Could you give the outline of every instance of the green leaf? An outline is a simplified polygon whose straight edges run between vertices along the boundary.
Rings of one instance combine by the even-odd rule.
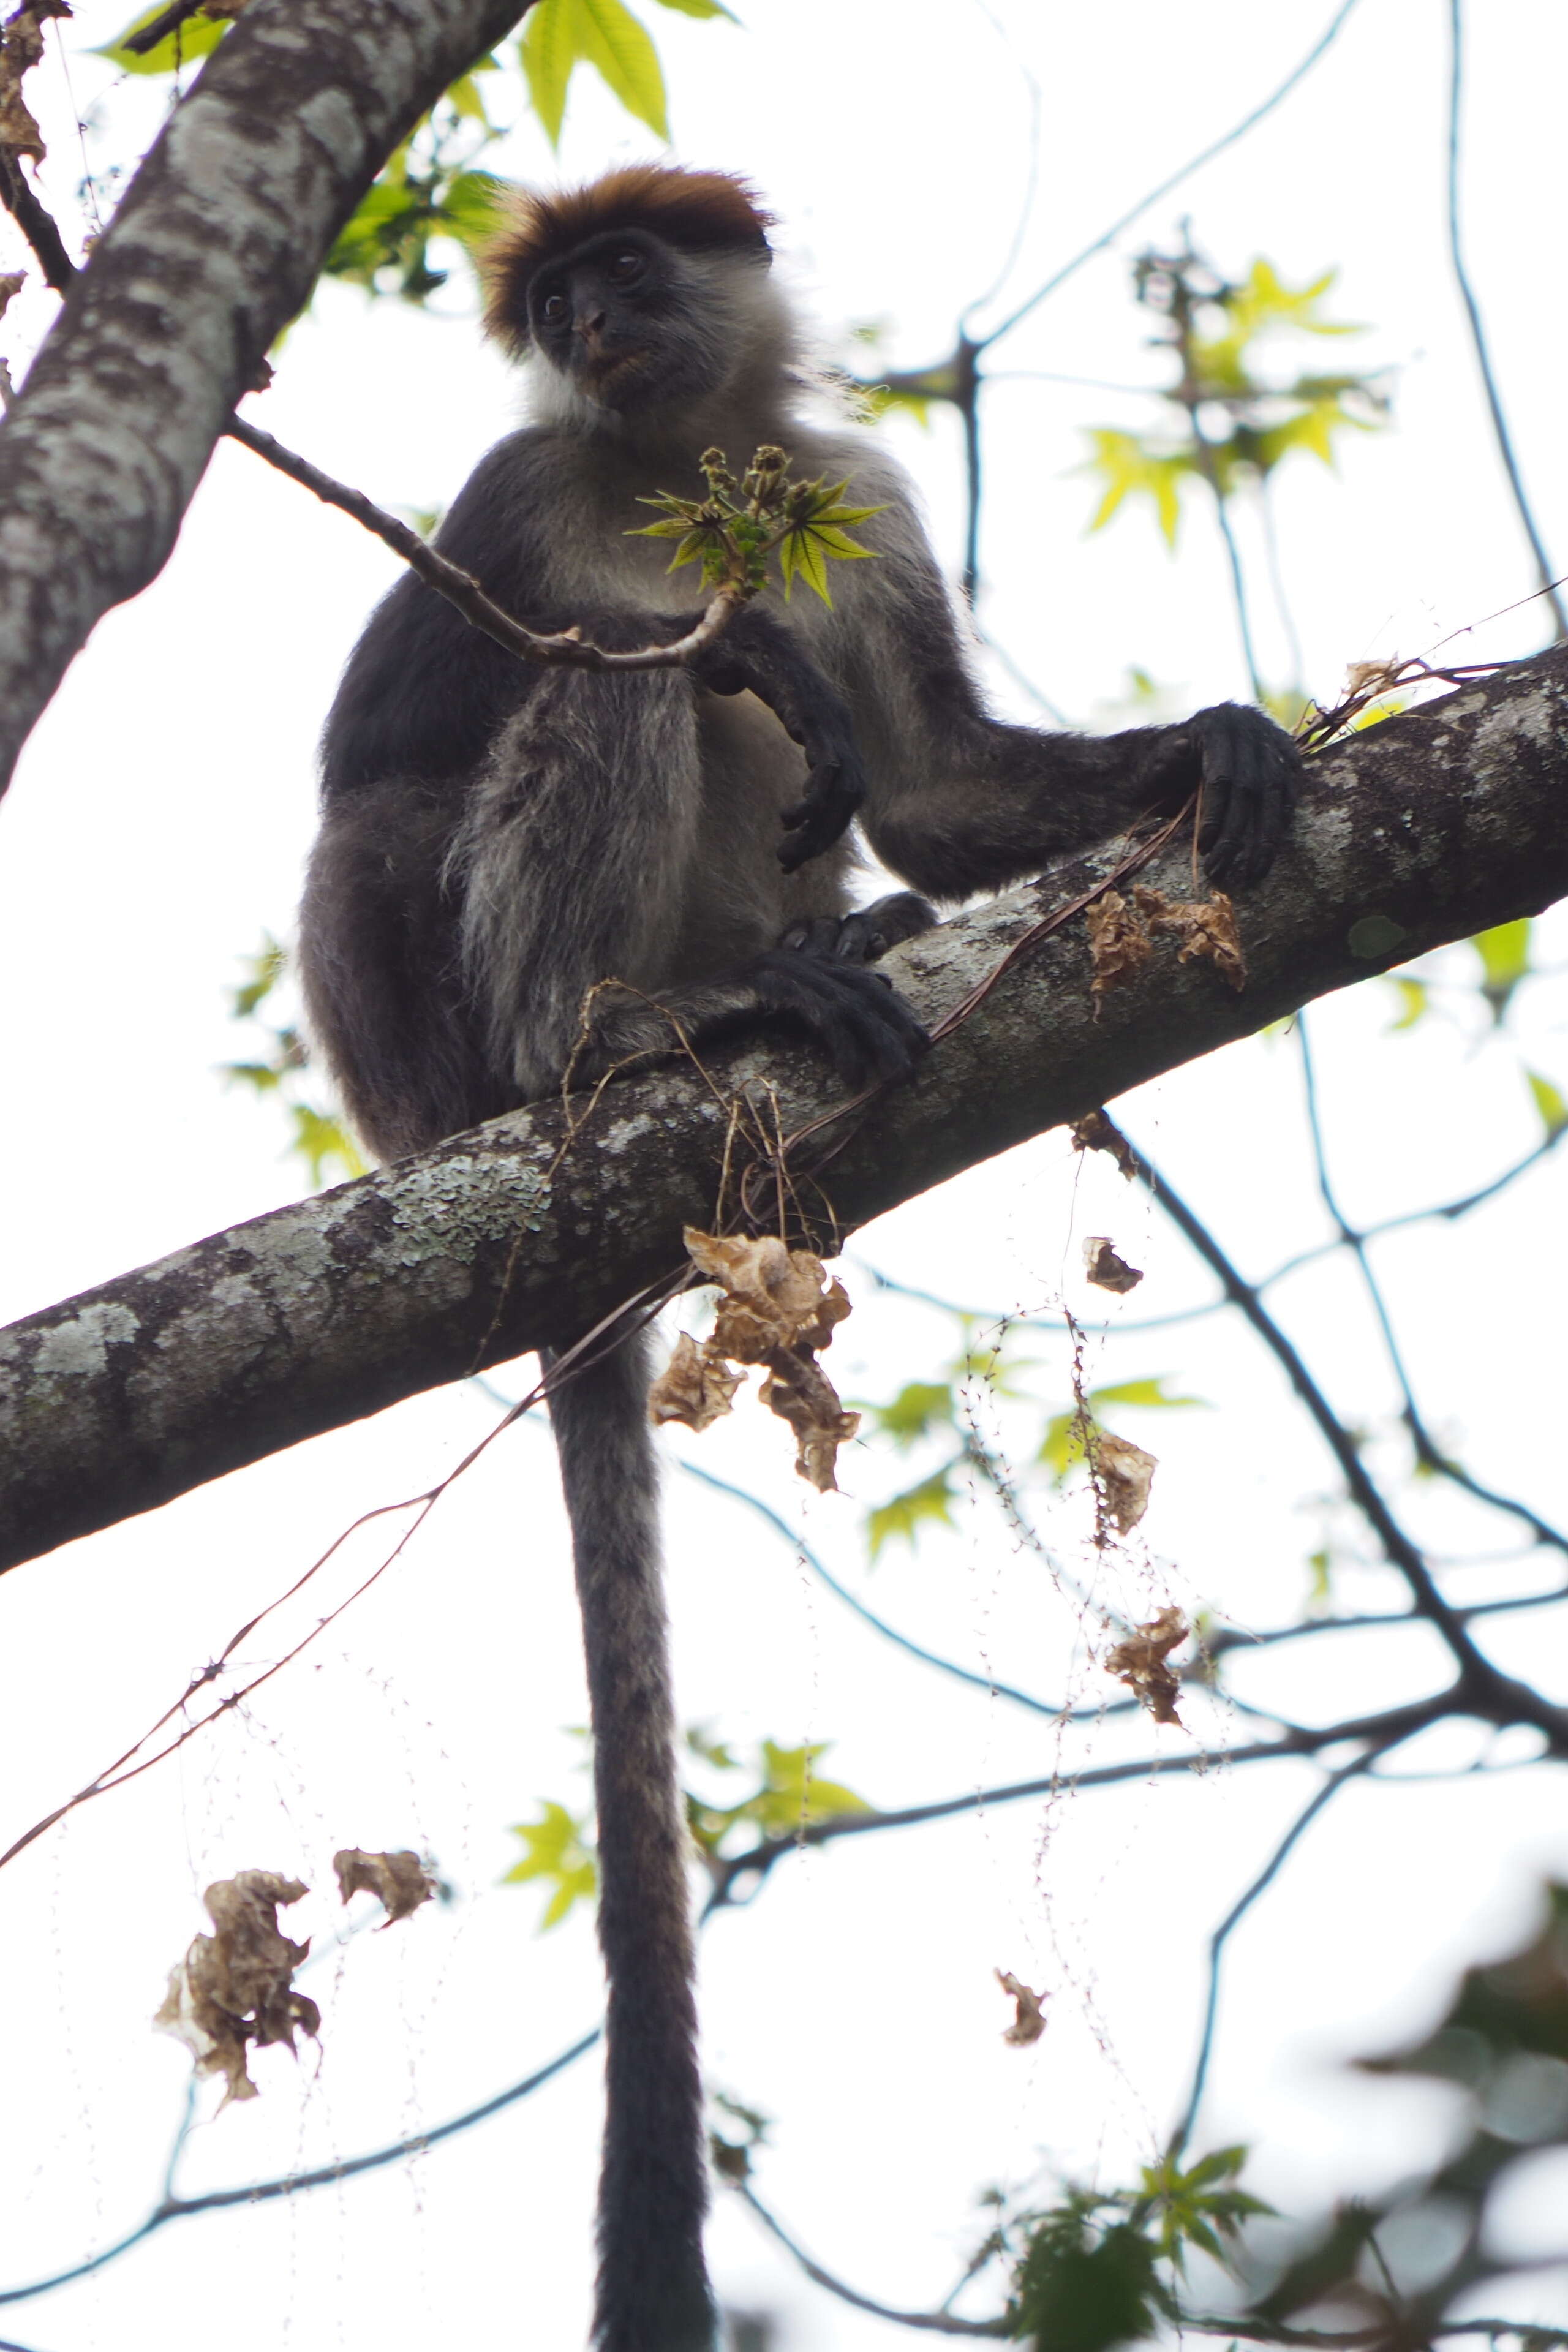
[[[1084,1422],[1092,1429],[1097,1423],[1100,1408],[1109,1405],[1172,1409],[1194,1407],[1210,1409],[1205,1399],[1167,1391],[1172,1374],[1102,1385],[1086,1392],[1082,1412],[1075,1405],[1047,1419],[1036,1463],[1049,1469],[1058,1486],[1062,1484],[1070,1469],[1084,1457]]]
[[[1528,1068],[1525,1075],[1538,1112],[1542,1119],[1547,1139],[1552,1140],[1568,1126],[1568,1105],[1560,1090],[1552,1082]]]
[[[1525,918],[1489,929],[1468,940],[1482,966],[1481,992],[1490,1006],[1495,1022],[1501,1023],[1514,990],[1531,969],[1531,919]]]
[[[579,1901],[592,1901],[597,1890],[597,1860],[586,1839],[586,1816],[574,1816],[563,1805],[544,1801],[538,1822],[512,1824],[512,1832],[523,1842],[525,1853],[502,1878],[502,1885],[541,1880],[552,1890],[538,1927],[542,1934],[564,1919]]]
[[[344,1177],[351,1180],[365,1173],[365,1164],[341,1125],[307,1105],[295,1104],[289,1107],[295,1132],[289,1149],[305,1160],[312,1186],[320,1187],[326,1180],[327,1165],[335,1161],[340,1165]]]
[[[268,933],[264,933],[261,946],[254,955],[241,960],[247,972],[247,978],[231,992],[231,1015],[237,1019],[251,1018],[279,981],[286,968],[287,955],[281,944]]]
[[[897,1538],[914,1545],[921,1527],[928,1522],[952,1527],[951,1506],[954,1498],[951,1480],[953,1465],[950,1464],[916,1486],[871,1510],[868,1515],[867,1530],[869,1557],[874,1563],[886,1543]]]
[[[1149,446],[1138,436],[1124,431],[1097,428],[1089,433],[1095,453],[1083,470],[1101,476],[1105,484],[1104,494],[1089,527],[1092,534],[1104,527],[1127,498],[1142,493],[1152,499],[1166,546],[1174,549],[1180,515],[1179,485],[1199,470],[1192,450],[1163,452]]]
[[[574,37],[574,0],[537,0],[527,16],[518,47],[531,102],[552,147],[558,147],[571,77],[581,53]]]
[[[258,1093],[270,1092],[278,1087],[284,1074],[282,1066],[268,1064],[247,1062],[236,1062],[219,1066],[219,1075],[226,1079],[249,1085]]]
[[[1037,2221],[1016,2278],[1013,2332],[1049,2347],[1049,2352],[1109,2352],[1110,2347],[1139,2340],[1152,2332],[1159,2314],[1171,2310],[1171,2299],[1157,2277],[1158,2247],[1128,2221],[1114,2222],[1097,2236],[1089,2218],[1095,2201],[1079,2195]]]
[[[532,103],[552,145],[558,145],[571,78],[578,62],[595,69],[625,109],[666,142],[669,136],[664,81],[656,49],[647,31],[619,0],[536,0],[523,28],[519,48]]]
[[[721,0],[659,0],[659,4],[676,12],[699,19],[720,18],[738,25],[740,21],[728,7],[721,5]]]
[[[1161,1375],[1097,1387],[1088,1391],[1088,1402],[1094,1407],[1115,1404],[1166,1409],[1191,1408],[1211,1409],[1207,1401],[1195,1396],[1167,1392],[1167,1383],[1173,1376]]]
[[[820,1775],[816,1768],[829,1743],[818,1743],[786,1748],[764,1738],[760,1750],[761,1784],[754,1793],[729,1807],[713,1804],[688,1792],[686,1801],[689,1826],[697,1843],[708,1853],[716,1853],[726,1837],[739,1823],[746,1823],[765,1837],[786,1837],[810,1823],[846,1814],[872,1810],[858,1793]],[[697,1748],[710,1762],[724,1759],[719,1769],[741,1769],[727,1749]],[[689,1732],[689,1744],[698,1744]]]
[[[955,1414],[952,1388],[946,1383],[916,1381],[906,1384],[890,1402],[884,1406],[868,1405],[862,1408],[879,1433],[889,1437],[900,1449],[907,1449],[940,1423],[952,1424]]]
[[[1427,1014],[1430,1009],[1429,991],[1425,983],[1406,978],[1390,978],[1389,982],[1398,992],[1402,1007],[1399,1016],[1388,1024],[1389,1034],[1410,1029]]]
[[[167,0],[154,0],[154,5],[139,13],[115,40],[89,53],[104,57],[128,74],[154,75],[168,73],[209,55],[227,32],[227,24],[198,14],[167,35],[144,55],[124,48],[126,38],[150,23],[163,9]]]

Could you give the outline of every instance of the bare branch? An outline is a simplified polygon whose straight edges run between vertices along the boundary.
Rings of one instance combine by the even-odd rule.
[[[771,1087],[765,1128],[796,1137],[792,1176],[831,1175],[832,1248],[859,1223],[954,1173],[1354,979],[1539,907],[1568,889],[1568,834],[1560,818],[1568,760],[1568,652],[1556,649],[1365,732],[1312,762],[1294,846],[1239,910],[1252,981],[1239,996],[1204,965],[1158,957],[1127,986],[1093,999],[1081,926],[1038,940],[1041,908],[1074,900],[1117,865],[1102,852],[895,950],[885,968],[942,1036],[914,1083],[860,1110],[843,1147],[842,1098],[815,1054],[753,1040],[709,1059],[718,1092],[678,1060],[606,1087],[589,1104],[540,1103],[310,1202],[290,1205],[13,1326],[0,1337],[0,1565],[10,1565],[289,1444],[542,1344],[563,1344],[674,1266],[682,1223],[707,1220],[721,1185],[731,1097]],[[1149,878],[1184,895],[1187,851],[1174,845]],[[1036,944],[987,985],[1027,934]]]
[[[414,530],[356,489],[339,481],[237,415],[225,424],[223,432],[328,503],[354,519],[401,557],[422,581],[444,596],[476,627],[510,653],[528,661],[600,670],[644,671],[686,665],[715,643],[745,600],[743,592],[726,586],[712,597],[696,625],[675,641],[624,651],[608,651],[583,639],[576,630],[538,634],[495,604],[474,577],[443,556]]]

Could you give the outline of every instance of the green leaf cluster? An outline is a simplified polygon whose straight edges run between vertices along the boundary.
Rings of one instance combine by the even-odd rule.
[[[230,992],[231,1018],[255,1026],[258,1049],[249,1056],[218,1066],[224,1079],[250,1087],[258,1096],[274,1094],[284,1097],[292,1129],[289,1150],[302,1160],[313,1188],[320,1188],[333,1173],[351,1179],[365,1173],[365,1164],[339,1120],[297,1096],[299,1074],[308,1066],[304,1043],[293,1024],[267,1022],[261,1015],[287,978],[288,951],[269,934],[265,934],[257,953],[241,961],[246,976]]]
[[[1233,284],[1217,276],[1189,248],[1174,257],[1145,253],[1133,268],[1139,301],[1158,311],[1175,369],[1173,382],[1159,396],[1166,405],[1166,421],[1146,435],[1113,428],[1091,428],[1085,470],[1100,481],[1102,493],[1089,529],[1100,530],[1129,499],[1148,498],[1168,547],[1176,544],[1183,492],[1196,481],[1220,499],[1228,498],[1243,479],[1264,480],[1289,457],[1300,451],[1331,466],[1342,432],[1374,430],[1385,418],[1387,402],[1373,373],[1300,372],[1285,383],[1274,383],[1260,367],[1259,348],[1284,331],[1322,337],[1363,331],[1322,314],[1336,273],[1329,270],[1300,288],[1287,286],[1268,261],[1258,257],[1242,281]]]
[[[770,444],[758,449],[739,482],[727,467],[723,452],[710,448],[699,461],[708,489],[704,499],[689,499],[667,492],[637,501],[658,510],[661,520],[626,535],[674,539],[678,542],[669,571],[700,561],[705,585],[710,594],[727,591],[742,600],[756,594],[766,584],[768,558],[776,552],[787,602],[798,574],[830,605],[827,562],[872,557],[874,553],[851,539],[845,528],[883,510],[880,507],[854,507],[842,502],[847,482],[790,481],[786,454]]]
[[[1237,2184],[1247,2151],[1236,2146],[1214,2151],[1184,2171],[1175,2154],[1143,2170],[1138,2189],[1105,2193],[1070,2189],[1058,2206],[1004,2226],[1003,2245],[1021,2234],[1025,2242],[1015,2273],[1009,2331],[1058,2352],[1110,2352],[1110,2347],[1149,2336],[1162,2321],[1181,2317],[1174,2287],[1184,2275],[1187,2254],[1194,2246],[1226,2266],[1245,2221],[1273,2210]]]
[[[694,1841],[704,1853],[717,1858],[731,1832],[742,1824],[762,1838],[786,1837],[813,1823],[848,1813],[866,1812],[872,1809],[857,1792],[819,1774],[816,1766],[832,1743],[815,1743],[786,1748],[765,1738],[749,1763],[736,1756],[727,1745],[710,1740],[700,1728],[688,1731],[688,1747],[711,1768],[721,1772],[754,1771],[759,1784],[747,1795],[727,1807],[687,1791],[687,1818]]]

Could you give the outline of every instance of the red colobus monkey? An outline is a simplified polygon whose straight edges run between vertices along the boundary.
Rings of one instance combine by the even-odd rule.
[[[1289,739],[1258,711],[1225,704],[1180,723],[1090,739],[1004,723],[988,713],[904,474],[875,441],[839,421],[812,421],[800,327],[770,269],[769,218],[744,183],[723,174],[648,166],[619,171],[574,194],[518,196],[484,263],[487,328],[529,371],[532,420],[488,453],[453,505],[436,544],[519,619],[624,647],[679,635],[662,541],[629,536],[641,498],[692,483],[700,452],[783,446],[796,476],[853,477],[856,503],[882,507],[859,532],[879,560],[835,569],[834,599],[760,597],[693,667],[614,674],[521,664],[410,575],[381,603],[352,656],[323,735],[323,814],[302,908],[300,957],[310,1022],[357,1131],[380,1156],[405,1154],[552,1089],[563,1075],[596,982],[592,1034],[600,1062],[669,1043],[655,998],[694,1040],[760,1018],[805,1029],[850,1082],[907,1075],[925,1041],[913,1013],[867,964],[934,919],[930,906],[1023,878],[1202,784],[1205,866],[1215,884],[1247,884],[1264,873],[1287,831],[1299,766]],[[551,1394],[573,1537],[593,1712],[601,1885],[599,1929],[608,1982],[606,2111],[595,2341],[602,2352],[710,2352],[716,2323],[700,2247],[708,2189],[693,2000],[688,1843],[676,1768],[644,1345],[632,1341]],[[847,813],[857,806],[865,841],[907,888],[856,912]]]

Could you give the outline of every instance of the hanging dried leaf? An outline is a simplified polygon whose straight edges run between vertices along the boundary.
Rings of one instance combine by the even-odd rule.
[[[37,123],[22,95],[22,83],[26,73],[41,60],[44,53],[43,22],[51,17],[68,17],[73,13],[67,0],[30,0],[0,26],[0,148],[14,157],[27,155],[37,162],[44,160],[47,151]]]
[[[1142,1165],[1128,1140],[1101,1108],[1090,1112],[1072,1126],[1070,1135],[1073,1147],[1080,1152],[1089,1150],[1102,1150],[1113,1157],[1125,1180],[1131,1181],[1142,1171]]]
[[[11,302],[21,290],[26,280],[26,271],[18,270],[13,272],[0,273],[0,318],[3,318]]]
[[[418,1854],[407,1849],[389,1853],[346,1849],[334,1854],[333,1864],[342,1900],[346,1906],[355,1891],[369,1891],[382,1902],[386,1914],[382,1929],[410,1915],[437,1893],[437,1882]]]
[[[700,1433],[731,1410],[734,1392],[742,1383],[743,1375],[731,1370],[709,1345],[700,1349],[689,1333],[679,1333],[670,1362],[649,1388],[649,1414],[656,1425],[677,1421]]]
[[[1147,963],[1152,952],[1152,941],[1140,910],[1115,890],[1106,892],[1085,911],[1093,971],[1090,992],[1097,1004],[1108,991],[1128,981]]]
[[[823,1261],[806,1250],[791,1251],[776,1238],[739,1236],[722,1239],[687,1226],[683,1236],[689,1255],[706,1277],[724,1289],[713,1340],[720,1353],[740,1362],[767,1362],[774,1349],[817,1349],[829,1345],[833,1328],[850,1313],[850,1302],[839,1281],[828,1281]]]
[[[1106,1654],[1105,1669],[1131,1688],[1157,1723],[1181,1724],[1175,1703],[1180,1692],[1179,1679],[1167,1664],[1169,1654],[1185,1640],[1190,1630],[1180,1610],[1169,1605]]]
[[[1011,2045],[1026,2046],[1039,2040],[1047,2028],[1042,2004],[1047,1995],[1035,1992],[1010,1972],[996,1969],[994,1972],[1004,1992],[1016,2002],[1015,2021],[1005,2030],[1002,2038]]]
[[[1100,1427],[1094,1432],[1089,1446],[1091,1469],[1103,1499],[1105,1515],[1121,1534],[1128,1534],[1142,1519],[1148,1507],[1153,1472],[1158,1459],[1131,1443]]]
[[[1182,940],[1177,961],[1211,960],[1222,977],[1238,992],[1246,986],[1247,970],[1231,898],[1224,891],[1216,891],[1207,900],[1197,902],[1170,902],[1162,892],[1139,887],[1133,896],[1152,930],[1172,932]]]
[[[1142,1271],[1131,1266],[1118,1254],[1108,1236],[1087,1236],[1083,1244],[1087,1281],[1090,1284],[1119,1295],[1131,1291],[1143,1278]]]
[[[812,1252],[792,1251],[773,1237],[718,1237],[687,1226],[683,1237],[689,1255],[701,1273],[723,1290],[713,1332],[700,1349],[689,1335],[681,1335],[669,1365],[650,1391],[650,1410],[656,1421],[679,1420],[700,1430],[728,1410],[742,1377],[731,1364],[762,1364],[768,1370],[762,1400],[795,1431],[797,1472],[821,1491],[835,1489],[837,1448],[857,1433],[860,1415],[846,1412],[816,1357],[851,1309],[847,1295]]]
[[[171,1971],[167,1994],[153,2024],[185,2042],[193,2053],[197,2074],[222,2074],[227,2083],[222,2105],[258,2095],[247,2068],[247,2044],[285,2043],[294,2052],[297,2031],[318,2038],[321,2014],[313,2000],[293,1990],[292,1973],[309,1953],[309,1941],[296,1944],[279,1932],[276,1910],[299,1900],[309,1891],[301,1882],[265,1871],[247,1871],[208,1886],[203,1898],[216,1932],[195,1938],[183,1960]]]
[[[820,1492],[836,1491],[836,1465],[837,1448],[856,1436],[860,1422],[859,1412],[843,1409],[836,1391],[814,1356],[805,1349],[784,1350],[770,1360],[771,1368],[761,1390],[762,1402],[793,1428],[797,1442],[795,1470]]]

